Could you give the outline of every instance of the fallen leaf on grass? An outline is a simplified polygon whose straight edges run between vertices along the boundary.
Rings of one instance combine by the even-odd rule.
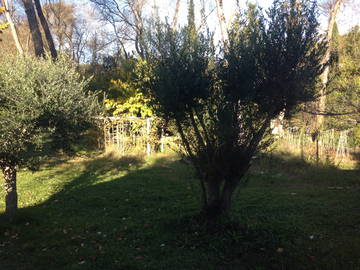
[[[138,244],[140,245],[136,245],[135,248],[138,249],[143,249],[144,247],[144,245]]]

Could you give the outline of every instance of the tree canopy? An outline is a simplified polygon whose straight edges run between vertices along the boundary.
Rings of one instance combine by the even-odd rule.
[[[148,41],[150,55],[144,68],[142,80],[145,87],[156,100],[156,107],[163,116],[174,121],[183,143],[185,153],[190,159],[196,169],[203,188],[204,212],[208,219],[215,218],[227,212],[230,206],[232,196],[250,165],[251,158],[269,143],[269,122],[282,111],[293,112],[298,104],[315,99],[317,80],[323,69],[321,62],[326,46],[317,30],[316,4],[308,1],[278,0],[268,11],[267,16],[256,6],[250,5],[246,12],[238,17],[230,29],[228,46],[221,48],[217,55],[208,33],[196,32],[191,25],[176,32],[170,25],[159,24],[154,34],[150,34]]]
[[[0,65],[0,166],[5,176],[7,171],[13,171],[4,182],[16,181],[16,166],[21,165],[32,169],[40,157],[46,155],[51,151],[61,149],[70,150],[73,142],[78,138],[81,133],[92,125],[94,116],[100,109],[96,95],[92,94],[87,95],[84,91],[87,81],[81,78],[73,64],[65,57],[60,58],[55,63],[48,59],[38,59],[29,56],[12,58],[10,57]],[[13,210],[15,202],[8,202],[9,211]],[[16,187],[9,190],[16,192]]]

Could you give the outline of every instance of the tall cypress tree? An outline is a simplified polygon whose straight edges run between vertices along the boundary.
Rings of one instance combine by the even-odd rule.
[[[196,29],[195,24],[195,9],[194,2],[193,0],[189,0],[188,13],[188,26],[193,29],[195,30]]]

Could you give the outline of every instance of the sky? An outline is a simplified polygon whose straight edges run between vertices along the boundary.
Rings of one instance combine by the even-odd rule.
[[[340,34],[344,34],[350,30],[352,26],[356,25],[360,25],[360,0],[353,0],[353,5],[347,5],[341,9],[340,13],[337,19]],[[215,0],[205,0],[206,6],[206,13],[213,11],[208,18],[209,27],[215,29],[215,38],[220,38],[216,9]],[[160,14],[164,17],[172,18],[174,14],[176,0],[155,0],[160,8]],[[231,21],[236,11],[236,0],[223,0],[224,6],[224,11],[227,22]],[[271,0],[239,0],[241,6],[246,4],[246,2],[256,3],[263,8],[266,9],[270,7],[273,1]],[[186,22],[187,12],[187,6],[186,4],[187,0],[183,0],[180,9],[180,13],[181,21]],[[325,32],[327,28],[327,16],[320,16],[319,20],[321,24],[320,29],[321,32]],[[195,5],[199,3],[199,1],[195,0]],[[196,14],[200,14],[199,10],[196,10]],[[199,4],[195,8],[199,9]]]
[[[347,5],[343,6],[337,19],[337,21],[340,33],[345,33],[350,30],[351,27],[355,25],[360,25],[360,0],[352,0],[352,3]],[[224,0],[224,7],[227,18],[230,18],[231,14],[234,9],[236,0]],[[272,4],[272,0],[259,0],[257,1],[251,1],[266,9]],[[324,31],[327,27],[327,19],[324,15],[320,17],[321,26],[321,30]],[[244,0],[241,1],[245,2]]]
[[[350,30],[351,27],[355,25],[360,25],[360,0],[352,0],[353,3],[347,5],[341,9],[340,14],[337,20],[338,26],[341,34],[345,33]],[[173,17],[175,9],[176,0],[148,0],[152,6],[154,2],[159,6],[160,14],[162,18],[168,17],[170,21]],[[218,24],[216,15],[215,0],[205,0],[206,6],[206,13],[213,11],[209,16],[208,21],[210,26],[215,28]],[[233,17],[236,10],[236,4],[237,0],[223,0],[225,16],[228,22]],[[260,6],[266,9],[272,4],[272,0],[239,0],[240,4],[248,2],[256,3]],[[186,22],[187,12],[187,4],[188,0],[182,0],[180,8],[180,22]],[[87,10],[84,12],[89,12],[89,0],[67,0],[68,2],[72,2]],[[324,31],[327,27],[327,19],[324,15],[319,18],[321,25],[321,30]],[[199,1],[195,0],[195,8],[199,9]],[[199,10],[196,10],[196,14],[200,14]]]
[[[350,30],[352,26],[357,24],[360,25],[360,0],[352,0],[354,4],[352,5],[348,5],[342,8],[337,19],[340,34],[343,34]],[[148,0],[149,2],[148,12],[153,12],[152,6],[156,3],[159,8],[159,14],[162,19],[168,18],[168,21],[171,22],[175,11],[176,0]],[[208,24],[211,31],[214,31],[214,40],[220,40],[220,33],[218,20],[217,16],[215,0],[205,0],[206,10],[205,14],[209,14],[208,19]],[[92,8],[88,0],[65,0],[65,1],[74,3],[79,7],[78,12],[82,14],[82,16],[92,18],[93,18],[95,13],[91,12]],[[236,10],[236,4],[237,0],[223,0],[225,16],[228,23],[229,23],[235,14]],[[179,18],[179,24],[186,24],[187,20],[187,15],[188,9],[187,4],[188,0],[181,0]],[[245,6],[247,2],[257,3],[260,6],[265,9],[269,8],[273,1],[271,0],[239,0],[241,6]],[[327,17],[322,15],[319,19],[320,23],[320,31],[325,32],[327,28]],[[197,17],[198,25],[200,25],[200,0],[194,0],[195,4],[195,13]],[[101,25],[91,20],[93,24],[92,29],[100,29]]]
[[[343,34],[350,30],[353,25],[360,25],[360,0],[348,0],[346,1],[351,3],[342,8],[337,19],[338,26],[341,34]],[[168,17],[170,21],[173,17],[175,8],[176,0],[148,0],[151,6],[155,2],[158,7],[159,5],[160,14],[163,18]],[[213,11],[208,18],[208,22],[210,26],[215,28],[218,24],[216,15],[215,0],[204,0],[206,4],[206,13]],[[81,14],[86,15],[90,17],[93,16],[91,5],[89,0],[64,0],[62,1],[73,3],[82,9]],[[223,0],[225,16],[228,22],[230,21],[236,10],[236,4],[237,0]],[[243,7],[248,2],[256,3],[260,6],[266,9],[272,4],[273,0],[238,0]],[[186,22],[187,12],[187,4],[188,0],[182,0],[180,8],[180,22]],[[325,31],[327,27],[327,20],[323,15],[319,19],[321,23],[321,30]],[[194,0],[196,9],[199,9],[199,0]],[[200,14],[199,10],[197,10],[198,18]],[[320,2],[325,0],[319,0]]]

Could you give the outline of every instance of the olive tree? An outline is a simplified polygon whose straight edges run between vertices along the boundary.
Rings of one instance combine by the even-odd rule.
[[[15,212],[17,208],[16,173],[19,166],[33,168],[39,158],[50,151],[62,148],[68,149],[80,133],[92,125],[92,117],[100,108],[95,94],[87,95],[84,91],[87,81],[82,79],[72,64],[65,57],[59,57],[58,61],[54,62],[49,59],[41,59],[28,56],[22,56],[14,58],[5,58],[0,65],[0,167],[4,176],[6,198],[6,213],[11,214]]]
[[[154,98],[156,107],[163,117],[173,120],[181,137],[184,151],[194,166],[201,184],[203,196],[203,213],[207,220],[215,220],[227,213],[230,208],[233,195],[250,166],[252,157],[267,146],[271,142],[269,128],[270,121],[281,112],[285,111],[289,114],[294,111],[298,104],[315,98],[318,78],[323,69],[321,61],[326,46],[317,31],[316,8],[315,1],[297,0],[276,0],[265,16],[256,6],[249,6],[247,11],[237,17],[229,31],[229,41],[225,48],[218,50],[214,49],[211,38],[207,34],[195,32],[193,27],[189,26],[177,32],[167,25],[159,25],[155,34],[150,34],[147,42],[150,54],[142,71],[142,85]]]

